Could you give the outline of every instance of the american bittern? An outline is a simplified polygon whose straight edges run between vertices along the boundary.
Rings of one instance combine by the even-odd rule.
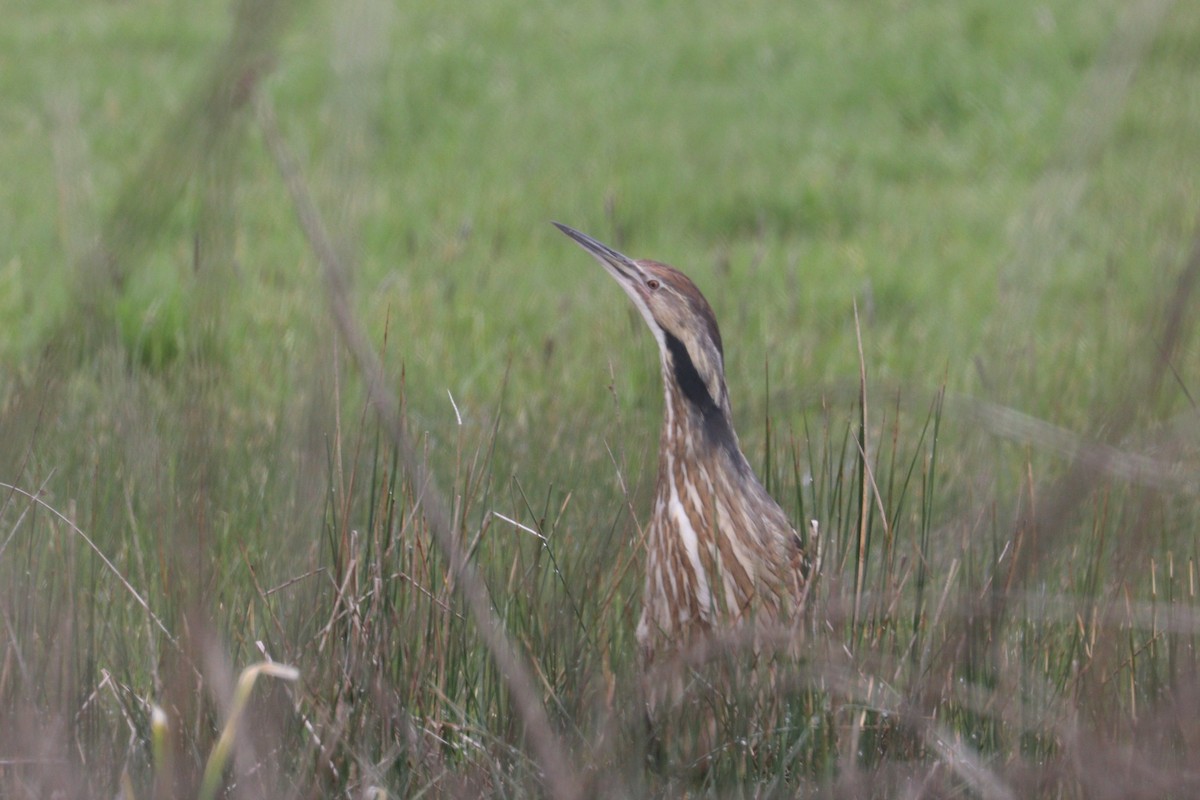
[[[777,623],[792,619],[802,610],[808,577],[808,560],[801,540],[778,505],[763,488],[741,450],[733,425],[725,378],[722,341],[712,309],[693,282],[681,272],[660,262],[631,259],[571,227],[555,225],[592,255],[621,286],[642,315],[659,345],[665,400],[656,488],[648,530],[643,609],[636,633],[645,667],[659,656],[687,645],[716,626],[740,624],[750,619]]]

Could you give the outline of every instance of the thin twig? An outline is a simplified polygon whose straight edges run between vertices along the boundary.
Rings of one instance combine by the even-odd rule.
[[[75,524],[72,520],[36,495],[28,492],[16,486],[0,482],[0,487],[21,495],[44,508],[64,523],[83,540],[133,597],[172,644],[178,646],[177,639],[173,636],[160,619],[150,608],[147,602],[129,582],[90,537]]]
[[[860,617],[860,602],[864,587],[868,543],[869,527],[868,520],[869,494],[866,477],[868,459],[867,444],[867,382],[865,361],[857,303],[853,304],[856,337],[859,359],[859,407],[860,407],[858,444],[859,456],[859,520],[856,557],[855,562],[855,586],[853,620],[853,627],[857,628]]]

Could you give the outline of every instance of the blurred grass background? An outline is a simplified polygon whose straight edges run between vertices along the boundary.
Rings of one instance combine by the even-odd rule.
[[[632,634],[641,582],[636,531],[653,483],[661,394],[653,341],[619,291],[548,224],[560,219],[626,251],[683,267],[708,296],[722,325],[735,418],[747,453],[796,520],[817,516],[830,537],[827,649],[842,641],[932,720],[945,721],[1017,795],[1092,796],[1099,775],[1121,790],[1149,786],[1132,766],[1116,777],[1079,758],[1093,726],[1167,777],[1164,791],[1187,794],[1196,731],[1176,720],[1165,748],[1142,729],[1144,712],[1193,709],[1197,425],[1189,277],[1200,205],[1200,10],[1172,2],[755,3],[740,8],[527,2],[458,9],[430,3],[189,3],[124,0],[87,4],[11,2],[0,39],[0,481],[37,494],[78,528],[11,492],[0,515],[4,626],[0,708],[13,723],[4,778],[16,796],[41,796],[48,787],[111,796],[125,773],[137,797],[165,791],[149,757],[149,702],[167,705],[178,738],[174,790],[187,795],[221,726],[221,676],[268,655],[301,667],[298,687],[268,696],[254,754],[274,767],[231,779],[233,793],[534,793],[540,785],[498,676],[455,600],[405,477],[329,324],[322,277],[253,111],[267,97],[345,260],[354,265],[354,303],[405,402],[405,414],[512,635],[543,678],[544,701],[583,766],[628,794],[679,791],[681,777],[645,771],[634,745],[612,746],[603,722],[635,680]],[[916,775],[939,793],[995,791],[937,776],[938,757],[879,736],[877,752],[853,754],[854,716],[808,682],[798,770],[714,771],[699,790],[889,794]],[[868,455],[880,489],[865,520],[856,504],[857,304],[869,383]],[[1055,723],[1018,724],[996,708],[1036,663],[1045,675]],[[1002,587],[1011,626],[963,634],[927,593],[962,609]],[[996,696],[969,711],[914,653],[915,635],[946,644],[946,673]],[[863,564],[879,602],[870,620],[842,620],[843,581]],[[1170,637],[1138,609],[1164,602]],[[114,577],[115,568],[145,600],[165,631]],[[925,420],[945,390],[936,443]],[[877,557],[851,546],[864,529]],[[494,515],[537,529],[541,541]]]

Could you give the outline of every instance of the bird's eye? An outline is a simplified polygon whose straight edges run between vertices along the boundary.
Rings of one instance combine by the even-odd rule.
[[[658,289],[661,283],[656,279],[649,279],[646,283],[647,287],[652,290]]]

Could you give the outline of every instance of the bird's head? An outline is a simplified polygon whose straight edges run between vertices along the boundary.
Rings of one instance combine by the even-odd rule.
[[[676,268],[654,261],[632,259],[588,236],[567,226],[555,223],[558,228],[594,257],[618,283],[632,300],[656,338],[661,353],[665,379],[674,381],[680,391],[706,418],[715,412],[727,420],[729,414],[729,401],[723,373],[723,348],[718,326],[710,305],[692,281]]]

